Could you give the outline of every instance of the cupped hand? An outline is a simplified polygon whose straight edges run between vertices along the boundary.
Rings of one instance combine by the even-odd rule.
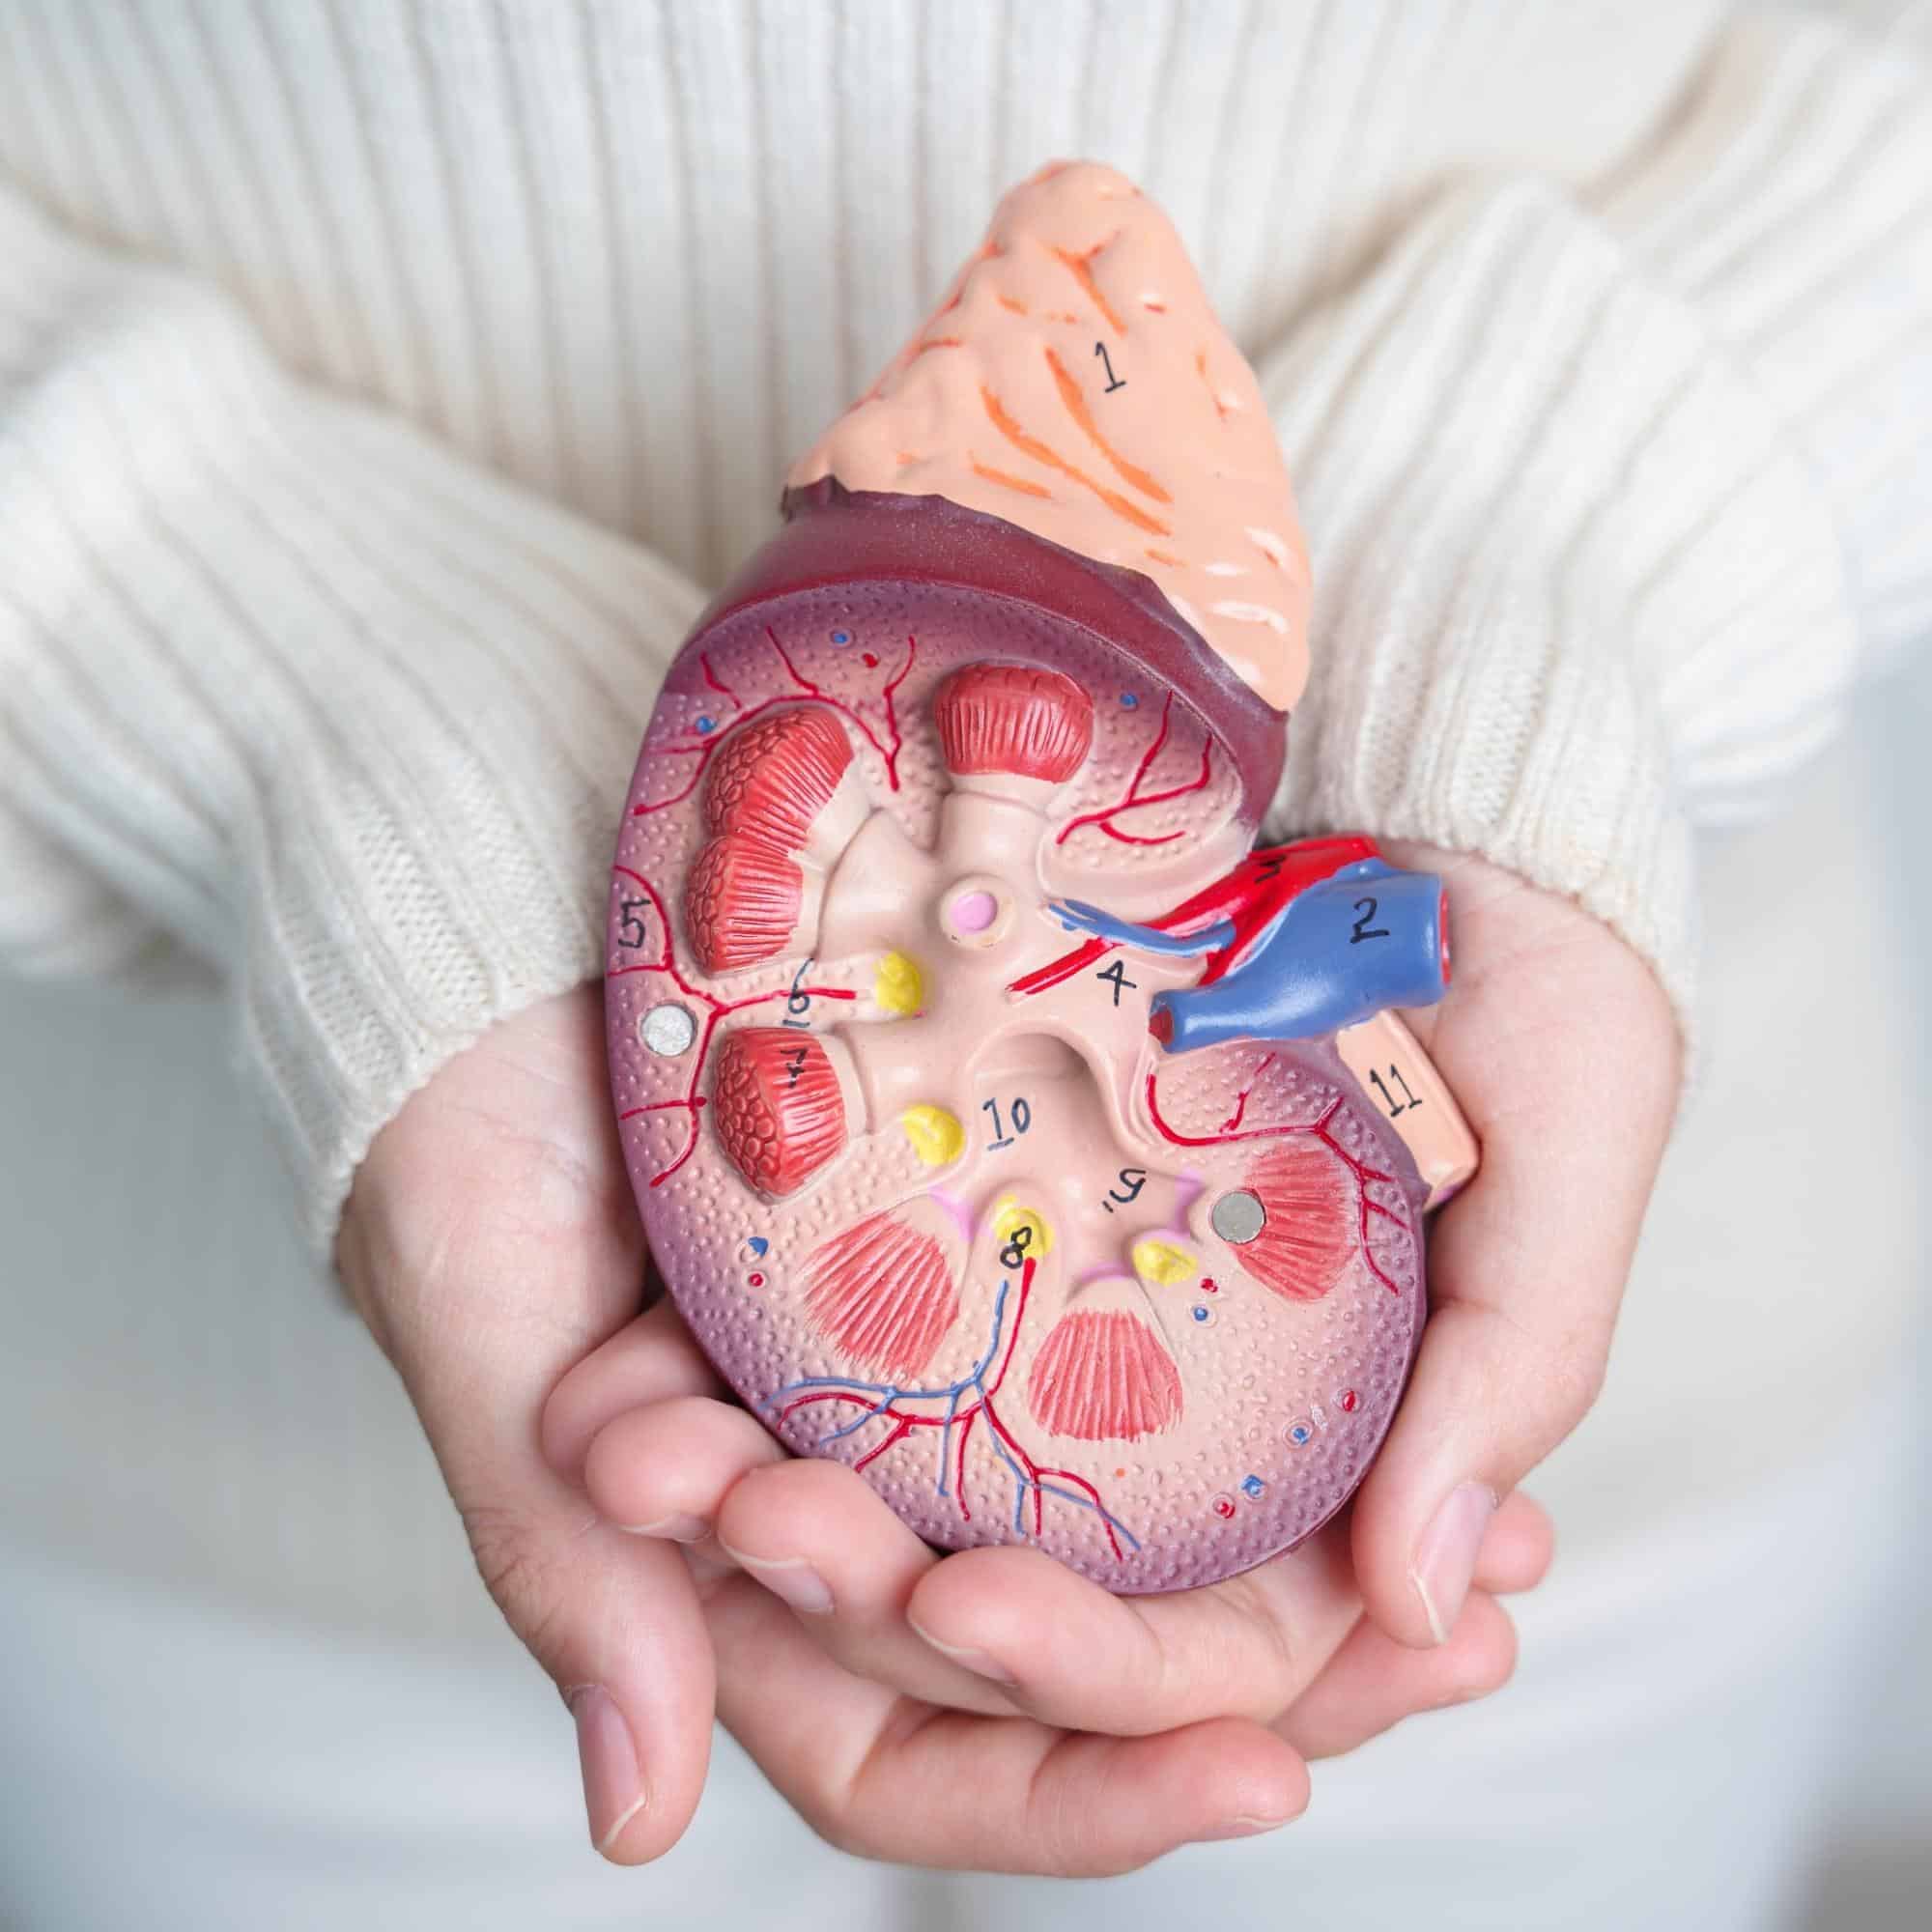
[[[494,1598],[576,1715],[593,1840],[615,1861],[639,1863],[669,1849],[688,1824],[703,1786],[714,1708],[807,1820],[838,1844],[909,1861],[1066,1873],[1125,1870],[1188,1840],[1250,1831],[1293,1815],[1305,1797],[1305,1773],[1291,1737],[1314,1750],[1342,1749],[1410,1712],[1478,1691],[1506,1676],[1513,1648],[1507,1623],[1480,1588],[1453,1643],[1430,1658],[1391,1664],[1385,1639],[1356,1624],[1325,1640],[1333,1665],[1312,1679],[1278,1730],[1244,1717],[1212,1716],[1130,1737],[1096,1735],[1037,1719],[963,1714],[848,1669],[788,1606],[740,1570],[659,1536],[629,1535],[591,1507],[574,1475],[589,1440],[543,1443],[544,1404],[566,1377],[620,1412],[718,1396],[709,1367],[668,1317],[656,1338],[636,1319],[643,1299],[643,1246],[607,1099],[600,997],[588,987],[507,1020],[446,1065],[380,1135],[358,1174],[337,1246],[343,1280],[414,1401]],[[1502,1589],[1535,1577],[1548,1555],[1547,1528],[1533,1511],[1493,1524],[1481,1582]],[[1035,1679],[1047,1705],[1078,1696],[1078,1660],[1046,1659]],[[668,1467],[709,1453],[696,1439],[668,1456]],[[1007,1695],[958,1665],[959,1680]]]
[[[543,1403],[562,1377],[635,1315],[643,1300],[644,1250],[608,1101],[599,995],[588,988],[508,1020],[446,1065],[382,1133],[358,1174],[338,1242],[338,1264],[357,1307],[403,1376],[467,1528],[479,1570],[509,1623],[558,1687],[577,1720],[592,1841],[615,1862],[639,1863],[670,1848],[690,1821],[704,1782],[715,1708],[782,1793],[824,1836],[884,1858],[1026,1871],[1125,1870],[1186,1841],[1287,1819],[1305,1799],[1305,1773],[1293,1749],[1261,1725],[1230,1719],[1128,1741],[1073,1735],[1048,1725],[957,1719],[850,1676],[825,1656],[776,1599],[739,1576],[697,1575],[677,1545],[610,1527],[540,1454]],[[651,1388],[668,1400],[716,1387],[689,1344],[644,1364]]]
[[[1455,983],[1439,1007],[1406,1017],[1460,1101],[1483,1148],[1478,1176],[1434,1218],[1428,1255],[1431,1312],[1413,1373],[1390,1434],[1356,1499],[1350,1539],[1356,1578],[1374,1624],[1405,1646],[1438,1644],[1457,1624],[1496,1503],[1586,1415],[1603,1382],[1621,1293],[1679,1097],[1682,1045],[1664,990],[1639,956],[1589,912],[1481,861],[1413,844],[1389,844],[1384,852],[1394,865],[1441,874],[1448,888],[1455,951]]]
[[[848,1470],[789,1461],[754,1421],[714,1392],[657,1409],[625,1383],[654,1345],[646,1322],[567,1381],[554,1400],[546,1433],[555,1467],[581,1476],[600,1512],[644,1535],[700,1543],[799,1609],[835,1661],[905,1695],[986,1713],[1022,1712],[1060,1725],[1122,1733],[1156,1730],[1220,1713],[1273,1719],[1310,1754],[1371,1735],[1369,1687],[1401,1686],[1389,1721],[1435,1699],[1459,1676],[1480,1685],[1511,1639],[1490,1595],[1534,1582],[1548,1554],[1548,1526],[1513,1488],[1578,1422],[1600,1385],[1619,1297],[1678,1092],[1678,1038],[1666,999],[1642,961],[1589,914],[1480,862],[1406,845],[1390,858],[1450,878],[1458,964],[1457,985],[1442,1009],[1412,1016],[1486,1143],[1482,1174],[1436,1221],[1431,1247],[1432,1322],[1398,1421],[1354,1511],[1297,1553],[1211,1589],[1141,1601],[1114,1599],[1030,1551],[1001,1548],[936,1560]],[[1404,1650],[1451,1649],[1425,1683]],[[1333,1715],[1332,1729],[1304,1728],[1313,1711]]]
[[[577,1720],[594,1837],[609,1854],[632,1862],[663,1853],[682,1834],[704,1785],[714,1701],[711,1642],[681,1553],[605,1528],[577,1491],[547,1467],[537,1443],[540,1409],[557,1379],[635,1314],[642,1294],[645,1245],[618,1153],[603,1070],[602,1002],[590,988],[526,1009],[449,1061],[379,1135],[356,1176],[337,1240],[338,1270],[369,1327],[403,1378],[466,1528],[480,1574],[510,1625],[556,1684]]]
[[[1481,1588],[1450,1655],[1418,1671],[1385,1635],[1355,1632],[1363,1610],[1350,1569],[1347,1523],[1340,1520],[1294,1552],[1206,1588],[1136,1598],[1117,1597],[1037,1550],[1006,1546],[940,1556],[906,1526],[862,1476],[837,1462],[792,1458],[710,1373],[675,1310],[661,1302],[563,1380],[545,1410],[544,1444],[553,1468],[578,1478],[602,1517],[639,1536],[685,1545],[705,1571],[738,1570],[791,1607],[826,1654],[850,1674],[924,1703],[991,1716],[1023,1715],[1063,1729],[1147,1736],[1210,1718],[1236,1716],[1272,1724],[1298,1747],[1346,1749],[1413,1710],[1494,1688],[1514,1658],[1514,1634],[1492,1594],[1532,1586],[1547,1565],[1550,1537],[1541,1510],[1520,1497],[1490,1527],[1478,1572]],[[1323,1708],[1346,1719],[1304,1735],[1294,1709],[1320,1679]],[[1330,1663],[1352,1638],[1347,1667]]]

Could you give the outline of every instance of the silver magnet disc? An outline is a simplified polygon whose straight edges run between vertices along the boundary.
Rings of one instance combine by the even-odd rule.
[[[1263,1230],[1266,1218],[1264,1207],[1257,1195],[1244,1189],[1222,1195],[1214,1204],[1210,1211],[1210,1223],[1216,1235],[1232,1245],[1242,1245],[1253,1241]]]
[[[638,1025],[639,1037],[650,1051],[663,1057],[675,1057],[686,1052],[694,1042],[697,1024],[689,1009],[674,1002],[666,1002],[653,1007],[640,1016]]]

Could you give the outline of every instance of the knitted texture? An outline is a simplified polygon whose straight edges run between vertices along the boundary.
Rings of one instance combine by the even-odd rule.
[[[699,600],[670,569],[438,450],[414,431],[293,384],[221,298],[181,279],[80,250],[15,201],[0,203],[0,256],[17,275],[0,298],[0,545],[14,567],[0,591],[0,764],[30,831],[9,832],[6,936],[22,964],[139,964],[160,929],[232,976],[245,1053],[298,1178],[310,1238],[326,1245],[353,1172],[374,1134],[431,1071],[498,1018],[594,973],[601,950],[600,883],[636,743],[670,653]]]
[[[341,0],[328,7],[163,10],[68,0],[0,11],[0,952],[22,970],[227,975],[243,1053],[295,1171],[309,1236],[326,1247],[357,1160],[411,1092],[492,1022],[595,971],[604,869],[626,774],[664,667],[700,598],[767,528],[782,466],[857,391],[974,241],[996,192],[1053,153],[1091,153],[1126,170],[1170,210],[1264,384],[1295,476],[1316,563],[1315,667],[1270,830],[1352,826],[1475,850],[1591,907],[1651,961],[1686,1015],[1693,982],[1691,828],[1754,810],[1827,735],[1856,670],[1932,628],[1932,110],[1909,18],[1887,41],[1792,15],[1723,25],[1715,5],[1189,8],[645,7],[509,0],[492,10]]]

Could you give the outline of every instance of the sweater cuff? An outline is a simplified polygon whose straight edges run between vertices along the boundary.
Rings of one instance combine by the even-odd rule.
[[[295,1170],[307,1236],[326,1251],[353,1174],[376,1132],[444,1061],[506,1015],[596,973],[607,867],[628,774],[666,664],[700,602],[696,590],[644,554],[456,459],[410,429],[293,383],[218,295],[82,247],[0,196],[0,545],[15,565],[0,608],[0,737],[12,750],[8,804],[40,857],[70,851],[101,883],[99,895],[75,895],[37,862],[43,892],[14,923],[44,950],[124,903],[227,971],[239,997],[244,1055]]]
[[[1752,385],[1722,356],[1687,302],[1650,278],[1598,220],[1550,186],[1514,183],[1461,191],[1436,208],[1348,299],[1317,317],[1263,370],[1264,388],[1291,456],[1315,560],[1314,677],[1292,726],[1290,761],[1270,830],[1359,829],[1475,852],[1595,912],[1655,968],[1688,1035],[1695,979],[1690,822],[1728,809],[1727,777],[1758,773],[1823,740],[1845,687],[1854,643],[1835,541],[1816,486]]]

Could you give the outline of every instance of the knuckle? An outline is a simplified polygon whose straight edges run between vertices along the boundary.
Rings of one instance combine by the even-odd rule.
[[[894,1854],[878,1833],[867,1829],[857,1806],[849,1803],[841,1792],[816,1783],[787,1794],[794,1810],[815,1836],[833,1849],[847,1856],[870,1861],[891,1861]]]
[[[506,1620],[540,1662],[547,1662],[551,1641],[564,1613],[566,1598],[562,1583],[563,1560],[525,1511],[495,1506],[469,1504],[460,1511],[478,1574]]]
[[[1035,1870],[1067,1878],[1104,1878],[1123,1875],[1148,1862],[1148,1852],[1122,1840],[1114,1827],[1121,1818],[1132,1815],[1131,1780],[1124,1772],[1124,1754],[1116,1749],[1102,1769],[1096,1785],[1092,1787],[1061,1774],[1050,1755],[1037,1770],[1029,1785],[1026,1805],[1029,1863]]]
[[[1281,1664],[1284,1637],[1251,1576],[1225,1579],[1190,1604],[1186,1617],[1141,1624],[1130,1669],[1105,1672],[1099,1681],[1114,1719],[1104,1727],[1122,1736],[1171,1728],[1205,1714],[1221,1712],[1233,1686],[1250,1686],[1254,1702],[1265,1703]]]
[[[877,1781],[897,1735],[890,1725],[871,1740],[857,1760],[844,1762],[830,1756],[815,1759],[802,1775],[787,1783],[784,1797],[810,1831],[834,1849],[852,1857],[877,1861],[903,1861],[902,1848],[896,1850],[880,1828],[884,1818],[872,1815],[880,1808],[867,1804],[867,1792]],[[891,1804],[884,1807],[885,1816],[895,1815]]]
[[[832,1849],[853,1857],[867,1858],[872,1854],[858,1841],[857,1834],[848,1830],[841,1814],[809,1791],[797,1791],[789,1794],[790,1802],[795,1812],[814,1836]]]
[[[1068,1802],[1066,1779],[1047,1773],[1048,1758],[1036,1771],[1027,1792],[1026,1808],[1040,1870],[1094,1876],[1089,1840],[1092,1821]]]
[[[1537,1364],[1539,1411],[1558,1439],[1576,1428],[1589,1412],[1602,1393],[1606,1370],[1605,1351],[1592,1340],[1577,1336],[1561,1338],[1546,1350]]]
[[[1216,1684],[1226,1690],[1246,1685],[1239,1713],[1271,1720],[1291,1698],[1305,1673],[1306,1661],[1291,1628],[1255,1572],[1236,1579],[1226,1601],[1236,1615],[1236,1625],[1212,1660]]]
[[[1494,1413],[1518,1417],[1521,1433],[1531,1438],[1536,1458],[1548,1454],[1584,1419],[1602,1392],[1606,1372],[1609,1339],[1608,1325],[1590,1321],[1553,1332],[1535,1327],[1499,1308],[1482,1309],[1490,1332],[1485,1350],[1491,1362],[1484,1381]]]
[[[1148,1629],[1136,1668],[1122,1674],[1123,1687],[1138,1687],[1137,1701],[1143,1708],[1160,1713],[1172,1712],[1188,1695],[1190,1671],[1182,1662],[1173,1641]]]

